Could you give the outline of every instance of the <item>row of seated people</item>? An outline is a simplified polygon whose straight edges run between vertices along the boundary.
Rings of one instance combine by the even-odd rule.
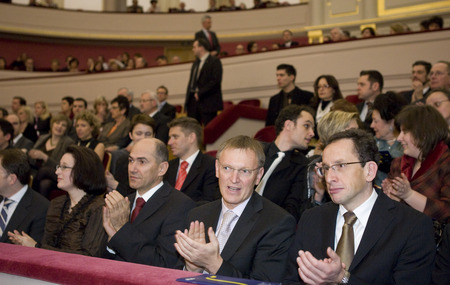
[[[449,217],[448,172],[448,148],[445,143],[448,136],[448,124],[437,110],[438,105],[388,109],[405,99],[393,93],[376,95],[371,114],[375,122],[381,117],[389,127],[396,121],[397,140],[403,145],[403,154],[391,163],[390,178],[383,181],[383,191],[373,190],[372,185],[378,174],[379,150],[372,135],[364,132],[337,133],[349,128],[364,127],[357,114],[334,111],[326,113],[320,120],[315,119],[315,112],[309,106],[289,104],[280,111],[275,121],[276,137],[274,141],[263,146],[248,137],[236,137],[226,142],[218,149],[216,161],[200,152],[202,126],[193,118],[177,118],[169,124],[169,146],[177,159],[168,162],[166,145],[162,141],[143,138],[159,134],[156,125],[147,115],[135,115],[129,134],[135,141],[129,152],[118,158],[113,174],[104,171],[99,156],[87,145],[62,147],[60,143],[68,126],[67,119],[52,122],[52,133],[47,140],[45,148],[58,145],[64,149],[56,166],[57,187],[67,192],[69,196],[53,199],[47,219],[42,239],[24,234],[32,230],[9,225],[2,238],[20,244],[98,256],[107,256],[114,259],[201,272],[269,281],[304,281],[309,283],[319,277],[300,269],[310,267],[314,257],[325,258],[326,245],[332,247],[327,252],[333,271],[327,282],[352,278],[370,283],[385,283],[393,279],[397,281],[412,280],[427,283],[430,277],[435,251],[431,223],[421,212],[441,223],[445,223]],[[336,220],[337,210],[329,205],[342,205],[346,210],[355,212],[361,222],[355,226],[355,259],[359,257],[357,267],[345,260],[345,266],[341,266],[338,236],[330,233],[322,248],[310,247],[310,240],[318,239],[317,229],[332,224],[310,218],[330,209]],[[367,245],[364,237],[380,231],[378,217],[385,212],[394,211],[395,221],[389,221],[388,231],[379,237],[379,243]],[[315,155],[322,153],[321,159],[308,160],[299,150],[307,150],[317,121],[320,141]],[[124,116],[129,106],[129,100],[120,105],[118,97],[112,101],[111,113],[118,130],[116,112]],[[373,217],[363,218],[361,204],[368,199],[373,205]],[[366,250],[379,253],[388,250],[390,258],[379,260]],[[158,100],[145,92],[141,96],[141,104]],[[439,257],[435,276],[448,269]],[[27,191],[27,179],[17,184],[15,190]],[[380,136],[381,128],[374,122],[370,125]],[[296,221],[300,220],[297,234],[292,244]],[[374,274],[380,271],[374,264],[384,267],[385,274]],[[407,206],[395,203],[388,198],[403,201]],[[13,161],[19,161],[19,152],[15,152]],[[24,165],[29,165],[28,158],[22,155]],[[426,95],[427,102],[437,91]],[[360,240],[362,254],[358,254],[358,244]],[[416,254],[405,256],[411,248]],[[107,188],[109,193],[103,201],[103,194]],[[8,193],[1,193],[5,197],[15,199]],[[352,173],[354,166],[360,174]],[[321,91],[331,86],[320,86]],[[84,112],[79,118],[92,113]],[[448,98],[439,103],[448,103]],[[331,199],[335,204],[327,203]]]

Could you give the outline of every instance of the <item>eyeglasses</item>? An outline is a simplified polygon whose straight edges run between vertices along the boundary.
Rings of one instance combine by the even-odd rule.
[[[256,171],[260,169],[260,167],[253,169],[236,169],[229,166],[225,166],[220,163],[220,161],[218,161],[218,163],[220,167],[225,174],[230,175],[235,171],[237,171],[238,175],[241,177],[249,177]]]
[[[450,100],[446,99],[448,100],[444,100],[431,103],[437,108],[439,108],[442,104],[443,103],[449,101],[450,101]]]
[[[321,89],[322,88],[327,89],[331,87],[328,85],[319,85],[318,84],[317,89]]]
[[[149,102],[153,100],[154,99],[142,99],[138,102],[142,103],[145,102]]]
[[[430,78],[431,77],[434,76],[434,75],[438,77],[445,75],[445,72],[437,71],[436,72],[432,71],[429,73]]]
[[[317,174],[321,177],[325,177],[328,173],[331,168],[335,173],[340,173],[345,169],[347,165],[362,163],[366,163],[363,161],[359,161],[357,162],[339,163],[330,166],[326,165],[322,165],[322,166],[317,168]]]
[[[115,110],[120,108],[117,106],[111,106],[110,109]]]
[[[73,167],[71,167],[63,165],[56,165],[56,170],[61,169],[61,171],[63,171],[67,169],[73,169]]]

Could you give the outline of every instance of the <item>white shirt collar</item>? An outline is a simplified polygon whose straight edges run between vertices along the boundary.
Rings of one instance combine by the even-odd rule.
[[[183,161],[186,161],[188,164],[188,169],[187,167],[186,172],[190,172],[189,171],[192,165],[200,151],[201,150],[198,150],[195,152],[185,160],[182,160],[180,157],[179,163],[179,167]]]
[[[146,192],[141,196],[137,190],[136,192],[136,196],[133,205],[132,209],[134,209],[136,204],[136,200],[141,197],[142,198],[147,202],[156,192],[158,190],[162,187],[164,183],[161,181],[160,183],[152,188]]]
[[[20,134],[16,136],[13,140],[13,145],[15,145],[23,136],[23,135],[21,132]]]

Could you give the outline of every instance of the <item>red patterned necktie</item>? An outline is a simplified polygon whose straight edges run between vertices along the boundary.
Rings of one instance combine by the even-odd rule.
[[[186,170],[189,164],[185,161],[183,161],[180,166],[179,170],[178,175],[175,186],[175,189],[180,190],[181,190],[182,187],[187,175],[187,171]]]
[[[133,223],[136,218],[141,210],[145,204],[146,203],[144,199],[140,197],[138,198],[137,198],[135,207],[132,213],[131,218],[131,223]]]

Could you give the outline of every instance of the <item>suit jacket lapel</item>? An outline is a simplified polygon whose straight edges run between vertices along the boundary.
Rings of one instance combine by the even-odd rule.
[[[170,165],[167,173],[167,177],[165,180],[169,182],[169,184],[174,185],[175,187],[176,179],[180,162],[179,158],[177,158],[169,162]]]
[[[238,221],[233,230],[221,254],[222,258],[225,260],[229,260],[241,245],[252,229],[255,223],[259,217],[259,213],[263,208],[262,197],[254,192],[250,200]]]
[[[163,185],[163,186],[155,192],[151,198],[146,202],[144,206],[141,210],[139,214],[134,221],[133,224],[138,224],[144,221],[150,216],[156,212],[159,208],[165,204],[167,200],[170,193],[170,188],[164,184]],[[135,195],[134,193],[133,198],[134,200]],[[131,213],[130,216],[131,218]]]
[[[378,197],[371,212],[367,225],[358,248],[356,252],[353,260],[349,269],[350,270],[352,269],[360,263],[379,239],[383,235],[385,230],[390,227],[394,217],[389,210],[395,206],[393,201],[388,198],[381,192],[377,190]]]

